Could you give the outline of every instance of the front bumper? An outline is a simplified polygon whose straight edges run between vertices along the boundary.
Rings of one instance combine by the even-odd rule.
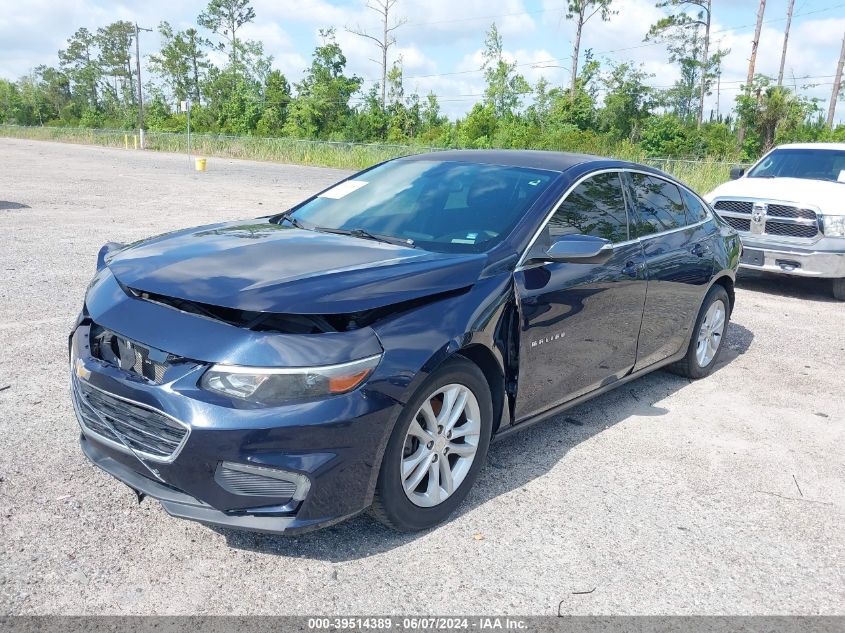
[[[79,410],[79,392],[75,390],[75,406],[82,430],[81,447],[88,460],[142,494],[159,500],[164,509],[173,516],[232,528],[278,533],[293,533],[322,527],[358,513],[370,504],[385,441],[402,406],[376,389],[368,387],[326,399],[271,408],[237,408],[196,387],[203,366],[187,367],[161,385],[149,382],[91,356],[88,338],[90,327],[83,322],[71,336],[71,365],[74,373],[73,382],[81,381],[97,390],[176,420],[188,427],[187,437],[171,459],[156,459],[122,445],[86,426]],[[242,465],[254,470],[288,474],[300,479],[307,478],[306,495],[238,494],[218,478],[222,464]]]
[[[740,267],[745,269],[807,277],[826,278],[845,278],[845,240],[838,238],[825,238],[806,248],[782,243],[775,244],[742,235],[743,251]]]
[[[246,513],[229,514],[216,509],[205,503],[189,495],[144,476],[109,456],[97,444],[96,440],[90,439],[83,433],[79,436],[81,448],[86,457],[94,464],[106,472],[124,483],[138,494],[157,499],[168,514],[172,516],[224,527],[271,533],[281,533],[289,529],[297,520],[292,516],[259,515]]]

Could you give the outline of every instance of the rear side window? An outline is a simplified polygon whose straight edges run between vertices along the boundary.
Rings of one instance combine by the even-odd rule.
[[[689,223],[701,222],[708,219],[709,214],[704,205],[698,198],[686,189],[681,188],[682,195],[685,202],[687,215]]]
[[[624,194],[619,174],[614,172],[599,174],[584,181],[571,192],[560,206],[548,223],[549,235],[553,238],[573,234],[588,235],[604,238],[614,242],[628,241],[628,224]]]
[[[672,230],[685,226],[687,222],[684,203],[679,189],[675,184],[659,178],[637,173],[630,173],[632,183],[635,202],[639,216],[634,232],[636,237]]]

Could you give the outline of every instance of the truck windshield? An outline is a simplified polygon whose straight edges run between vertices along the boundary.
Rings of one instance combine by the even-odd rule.
[[[747,174],[749,178],[768,178],[783,177],[840,182],[845,182],[845,151],[830,149],[777,149],[768,155]]]
[[[452,161],[420,160],[392,161],[340,183],[291,211],[287,217],[301,228],[331,232],[347,232],[360,237],[400,240],[429,251],[467,253],[488,251],[505,238],[540,196],[558,176],[557,172],[525,168]]]

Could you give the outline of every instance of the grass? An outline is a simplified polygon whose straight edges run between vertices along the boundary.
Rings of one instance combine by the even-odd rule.
[[[236,158],[352,169],[361,169],[382,161],[401,156],[429,151],[436,148],[422,146],[315,141],[281,138],[192,134],[191,149],[195,156]],[[124,148],[127,141],[130,149],[134,147],[134,136],[132,131],[52,127],[31,127],[0,125],[0,136],[36,140],[45,140],[119,148]],[[711,160],[694,161],[690,160],[648,158],[644,154],[637,156],[627,155],[621,158],[650,165],[666,171],[699,192],[705,193],[729,179],[730,163]],[[147,150],[187,153],[187,134],[162,132],[148,132],[146,136]]]

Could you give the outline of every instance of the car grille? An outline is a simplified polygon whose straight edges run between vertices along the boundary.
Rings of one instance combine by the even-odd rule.
[[[769,204],[764,201],[738,200],[717,200],[713,207],[725,221],[738,231],[756,234],[779,236],[802,239],[814,239],[820,235],[817,214],[814,210],[792,205],[780,204]],[[756,216],[760,205],[765,206],[765,211],[761,217]],[[755,204],[759,206],[755,212]]]
[[[114,366],[136,375],[156,384],[163,384],[166,370],[175,362],[179,360],[175,356],[144,345],[95,324],[92,328],[91,334],[92,346],[92,355]]]
[[[258,474],[258,472],[246,472],[238,468],[221,464],[215,474],[215,479],[221,487],[234,494],[249,496],[280,497],[291,498],[297,490],[297,482],[280,478],[284,475],[277,474],[271,469],[263,469],[254,468],[255,471],[266,471],[266,475]]]
[[[187,438],[188,427],[151,408],[121,399],[95,388],[80,380],[73,379],[73,395],[80,421],[85,429],[117,445],[159,461],[168,461],[174,458]]]

